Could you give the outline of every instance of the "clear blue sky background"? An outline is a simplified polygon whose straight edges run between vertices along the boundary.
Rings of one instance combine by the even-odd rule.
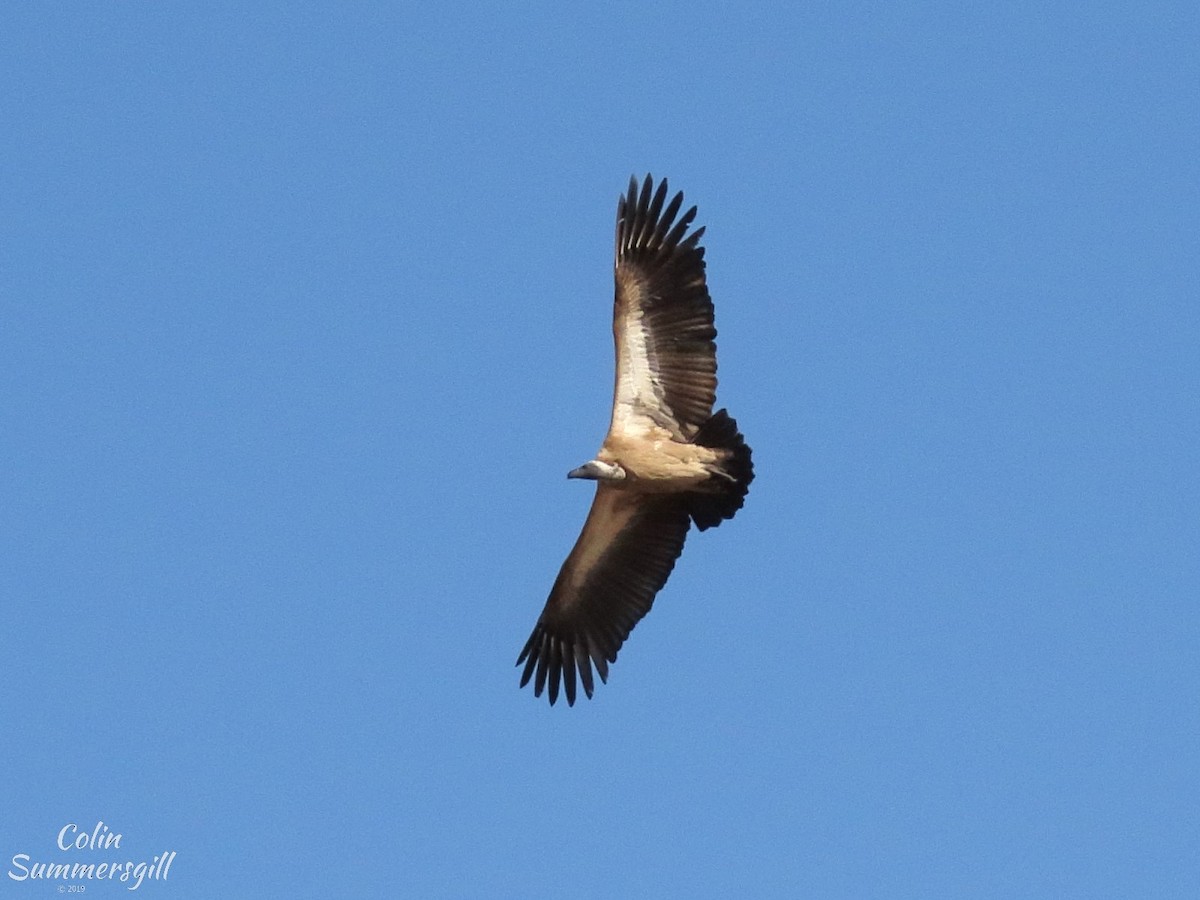
[[[56,849],[59,828],[102,821],[123,835],[121,860],[177,851],[168,880],[140,892],[165,897],[1198,897],[1200,878],[1200,18],[1195,3],[733,5],[396,5],[221,3],[8,4],[0,18],[0,512],[3,675],[0,860],[102,862],[108,854]],[[611,246],[616,198],[632,173],[664,175],[701,209],[720,339],[720,395],[754,446],[758,480],[736,521],[690,539],[674,575],[592,701],[555,708],[517,688],[515,661],[590,504],[592,488],[563,477],[595,452],[607,424],[611,392]],[[4,895],[45,898],[54,888],[0,877]],[[88,896],[124,896],[122,884],[89,883]]]

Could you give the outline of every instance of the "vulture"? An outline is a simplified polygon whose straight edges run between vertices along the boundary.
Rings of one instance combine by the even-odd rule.
[[[701,532],[733,517],[742,506],[753,476],[750,448],[725,408],[713,413],[717,381],[714,312],[706,284],[702,226],[688,233],[698,210],[693,206],[680,216],[682,192],[667,202],[668,186],[647,176],[640,188],[635,177],[617,205],[613,326],[616,370],[613,407],[608,432],[596,457],[568,473],[568,477],[595,480],[596,493],[581,533],[561,568],[542,612],[516,663],[523,666],[520,687],[533,679],[535,697],[547,690],[552,706],[563,689],[569,706],[575,703],[578,681],[589,699],[594,691],[593,670],[606,683],[610,664],[637,623],[646,615],[675,565],[692,522]]]

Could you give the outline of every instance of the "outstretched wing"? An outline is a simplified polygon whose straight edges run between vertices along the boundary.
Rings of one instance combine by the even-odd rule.
[[[698,243],[705,229],[701,227],[684,237],[697,212],[694,206],[675,221],[684,197],[678,192],[664,210],[668,182],[664,178],[655,192],[649,174],[640,191],[632,178],[627,194],[619,199],[616,232],[614,330],[616,353],[616,377],[610,434],[620,433],[633,437],[665,433],[676,440],[688,440],[711,414],[716,390],[716,354],[713,306],[705,283],[704,249]]]
[[[569,706],[575,702],[577,672],[587,697],[593,696],[593,664],[602,681],[607,681],[608,666],[638,621],[649,611],[656,595],[666,581],[682,549],[689,526],[689,514],[678,498],[670,495],[646,495],[621,490],[600,483],[582,532],[560,571],[537,625],[516,662],[525,665],[520,684],[523,688],[536,673],[534,692],[539,697],[548,683],[550,704],[555,702],[562,682]]]

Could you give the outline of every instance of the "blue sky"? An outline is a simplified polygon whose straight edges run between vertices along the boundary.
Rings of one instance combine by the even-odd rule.
[[[1194,897],[1200,889],[1200,161],[1200,18],[1193,4],[838,4],[793,8],[727,4],[460,6],[106,3],[65,6],[10,4],[0,16],[0,425],[0,590],[4,608],[0,862],[125,862],[176,851],[168,879],[138,889],[160,897]],[[551,707],[518,688],[515,661],[588,509],[592,488],[563,477],[599,447],[611,401],[611,256],[615,202],[631,173],[665,176],[700,209],[719,333],[719,395],[753,445],[758,478],[738,519],[690,540],[670,581],[592,701]],[[123,836],[119,853],[57,848],[61,828],[102,823]],[[1,877],[4,896],[45,897],[53,886]],[[87,895],[122,896],[127,885],[90,881]]]

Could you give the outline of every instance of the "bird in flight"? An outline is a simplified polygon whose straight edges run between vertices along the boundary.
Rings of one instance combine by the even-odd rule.
[[[750,449],[724,408],[713,414],[717,381],[714,312],[706,284],[702,227],[687,233],[697,213],[694,206],[677,219],[684,197],[679,192],[667,203],[667,180],[657,185],[648,174],[640,189],[634,177],[617,207],[613,328],[616,356],[614,403],[608,432],[596,458],[569,472],[567,477],[596,480],[596,493],[583,529],[560,571],[536,625],[516,664],[523,665],[521,688],[533,678],[536,697],[546,689],[552,706],[563,687],[569,705],[575,704],[577,677],[589,699],[594,694],[593,666],[602,681],[633,628],[649,610],[673,568],[692,522],[702,531],[731,518],[741,508],[753,477]]]

